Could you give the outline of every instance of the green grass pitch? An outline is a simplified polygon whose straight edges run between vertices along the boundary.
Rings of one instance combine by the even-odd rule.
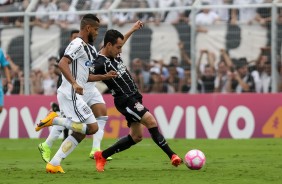
[[[179,139],[168,139],[169,145],[183,158],[186,152],[193,148],[197,148],[201,150],[205,153],[207,160],[206,164],[200,171],[193,171],[188,169],[184,164],[177,168],[171,166],[169,160],[165,154],[155,145],[151,139],[146,139],[128,150],[112,156],[113,160],[106,165],[105,172],[101,173],[97,173],[95,169],[93,160],[89,159],[88,156],[92,143],[91,139],[87,138],[62,162],[62,166],[66,173],[64,174],[50,174],[45,172],[45,168],[46,164],[41,159],[37,146],[44,139],[0,139],[0,184],[49,184],[53,183],[60,184],[88,184],[92,183],[99,184],[202,184],[275,184],[282,184],[282,140],[273,138],[265,139],[253,139],[243,140],[225,139],[215,140],[199,139],[195,140]],[[111,145],[116,140],[108,139],[103,139],[103,147]],[[54,145],[52,149],[52,155],[56,152],[62,140],[58,140]]]

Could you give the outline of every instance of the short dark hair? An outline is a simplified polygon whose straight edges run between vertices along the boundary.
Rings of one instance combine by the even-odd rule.
[[[111,43],[113,45],[117,43],[117,39],[120,38],[123,40],[124,38],[123,34],[116,30],[110,29],[112,30],[108,30],[105,35],[104,40],[104,46],[108,45],[107,44],[107,43]]]
[[[73,30],[71,30],[70,35],[71,36],[74,34],[79,33],[79,30],[75,29]]]
[[[82,17],[81,21],[80,28],[84,28],[85,26],[89,24],[93,24],[93,22],[101,23],[100,22],[100,21],[98,17],[96,15],[92,14],[86,14]]]

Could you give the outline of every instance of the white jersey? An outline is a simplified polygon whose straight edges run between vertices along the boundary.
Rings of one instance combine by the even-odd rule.
[[[68,46],[65,51],[64,56],[68,56],[72,61],[69,65],[72,75],[80,86],[84,89],[84,94],[94,90],[92,89],[96,87],[94,82],[87,82],[89,74],[90,71],[93,70],[93,62],[97,55],[97,52],[94,46],[85,43],[82,39],[78,37],[73,40]],[[68,82],[64,76],[62,76],[62,82],[61,86],[57,90],[62,93],[69,99],[74,99],[71,97],[76,96],[71,84]]]

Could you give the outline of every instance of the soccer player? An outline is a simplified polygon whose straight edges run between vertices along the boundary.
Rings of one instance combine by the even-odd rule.
[[[13,86],[11,82],[10,71],[8,65],[9,67],[9,62],[7,61],[1,48],[0,49],[0,66],[3,67],[4,72],[6,77],[7,85],[7,86],[10,92],[11,91],[12,91]],[[0,115],[3,109],[4,101],[4,93],[2,84],[2,80],[0,80]]]
[[[89,155],[89,157],[93,159],[94,152],[100,150],[101,150],[101,143],[104,133],[104,128],[106,123],[108,119],[106,107],[105,102],[101,94],[95,86],[95,82],[89,82],[85,84],[85,89],[83,97],[84,100],[91,109],[95,117],[96,117],[99,129],[93,136],[93,140],[92,149]],[[55,140],[57,140],[62,132],[63,130],[64,136],[63,140],[67,138],[70,130],[62,126],[54,125],[51,130],[45,142],[38,144],[38,148],[41,154],[43,160],[48,163],[51,158],[51,148]],[[79,30],[72,30],[70,36],[70,41],[74,40],[79,34]],[[53,111],[58,113],[61,111],[57,103],[51,103],[51,107]],[[63,58],[66,47],[62,47],[60,50],[60,58]],[[57,86],[59,88],[61,84],[62,80],[62,76],[59,70],[59,78]],[[97,57],[97,50],[93,46],[94,58]],[[108,156],[107,160],[112,160],[112,158]]]
[[[91,109],[83,97],[83,94],[88,92],[84,90],[86,87],[90,71],[93,66],[93,62],[96,54],[94,47],[90,44],[95,40],[98,34],[99,26],[99,20],[94,14],[87,14],[83,16],[80,25],[80,29],[78,37],[73,40],[66,49],[64,56],[60,61],[58,65],[62,73],[62,83],[58,90],[57,98],[61,109],[61,115],[67,117],[67,118],[58,117],[57,112],[51,112],[36,126],[35,130],[38,131],[45,127],[55,125],[59,125],[72,130],[74,132],[64,140],[59,149],[50,162],[47,163],[46,168],[46,172],[55,173],[65,173],[61,166],[61,161],[67,157],[85,137],[87,135],[92,135],[98,131],[98,125],[95,117]],[[114,72],[110,72],[104,75],[97,76],[97,80],[106,80],[116,76]]]
[[[118,111],[122,113],[126,118],[130,131],[128,135],[120,139],[113,145],[103,151],[99,151],[95,152],[94,157],[96,161],[96,170],[103,173],[106,162],[106,158],[114,154],[125,150],[129,148],[142,140],[142,123],[148,129],[154,142],[165,152],[170,159],[172,165],[177,167],[182,161],[177,154],[172,151],[169,146],[163,135],[159,132],[156,120],[146,107],[143,106],[142,101],[142,95],[140,94],[134,81],[119,55],[122,51],[122,47],[124,43],[124,36],[116,30],[108,30],[105,35],[104,40],[104,45],[94,63],[94,73],[89,76],[89,81],[93,81],[95,75],[103,75],[110,71],[114,71],[118,73],[118,77],[107,80],[102,80],[107,86],[111,90],[115,105]]]

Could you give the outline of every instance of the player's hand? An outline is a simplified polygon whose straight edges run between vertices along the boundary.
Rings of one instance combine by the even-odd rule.
[[[117,77],[118,75],[116,71],[110,70],[112,71],[110,71],[104,75],[105,79],[106,80],[107,80]]]
[[[83,88],[79,85],[76,83],[75,82],[72,86],[75,92],[81,95],[83,95]]]
[[[133,27],[134,31],[135,31],[142,28],[144,25],[144,23],[142,21],[138,20],[134,25]]]

